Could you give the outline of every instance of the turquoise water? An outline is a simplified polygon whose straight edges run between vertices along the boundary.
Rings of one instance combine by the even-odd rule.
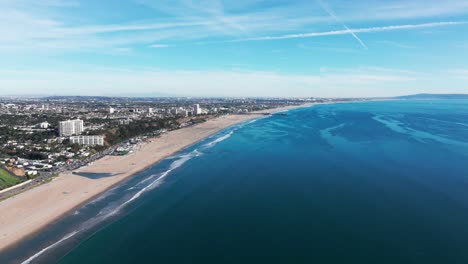
[[[468,111],[468,101],[447,100],[443,101],[389,101],[326,105],[289,111],[287,116],[273,116],[236,126],[189,148],[146,171],[60,222],[29,244],[17,249],[32,254],[56,241],[62,237],[63,242],[45,251],[34,260],[45,263],[57,261],[61,263],[233,263],[468,263]]]

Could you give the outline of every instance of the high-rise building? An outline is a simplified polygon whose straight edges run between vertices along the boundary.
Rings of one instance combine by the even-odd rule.
[[[203,112],[202,111],[200,107],[199,104],[195,104],[193,108],[194,115],[199,115]]]
[[[71,120],[63,121],[59,122],[59,133],[61,137],[71,136],[74,135],[79,135],[84,130],[83,121],[79,119],[75,119],[77,120]]]
[[[111,107],[109,109],[109,114],[113,114],[115,111],[115,109]]]
[[[91,136],[74,136],[70,137],[70,143],[75,143],[83,145],[104,145],[104,140],[103,136],[100,136],[95,135]]]

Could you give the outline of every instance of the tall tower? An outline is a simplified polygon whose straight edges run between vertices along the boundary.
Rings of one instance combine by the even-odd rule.
[[[199,104],[195,104],[193,108],[194,114],[196,115],[200,115],[202,112],[200,107]]]

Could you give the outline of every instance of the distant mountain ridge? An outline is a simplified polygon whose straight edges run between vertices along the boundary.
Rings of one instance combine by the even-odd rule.
[[[426,100],[431,99],[468,99],[468,94],[413,94],[415,95],[399,96],[394,98],[399,99],[422,99]]]

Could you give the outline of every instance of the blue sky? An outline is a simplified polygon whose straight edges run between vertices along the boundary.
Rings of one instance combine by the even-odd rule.
[[[0,94],[131,95],[163,94],[189,96],[262,96],[266,97],[287,96],[292,97],[315,96],[319,97],[386,96],[419,93],[468,93],[468,0],[401,0],[389,1],[373,0],[357,1],[341,0],[273,1],[251,0],[233,1],[211,0],[99,0],[0,0]]]

